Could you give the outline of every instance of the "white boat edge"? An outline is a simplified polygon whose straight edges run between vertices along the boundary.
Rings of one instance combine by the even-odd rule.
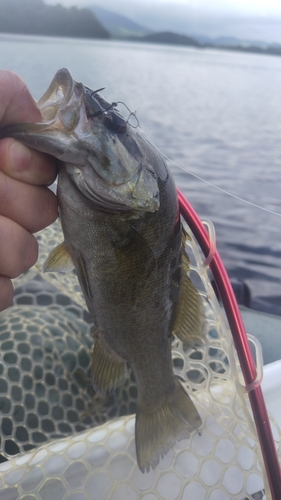
[[[281,427],[281,368],[281,360],[277,360],[264,366],[263,369],[263,379],[261,385],[266,405],[268,412],[272,414],[278,425],[281,430]]]

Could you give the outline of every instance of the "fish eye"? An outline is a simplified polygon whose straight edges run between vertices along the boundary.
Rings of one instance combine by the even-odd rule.
[[[103,122],[106,127],[110,130],[117,133],[122,134],[126,132],[127,128],[127,123],[121,115],[115,110],[111,110],[109,111],[105,111],[103,114]]]

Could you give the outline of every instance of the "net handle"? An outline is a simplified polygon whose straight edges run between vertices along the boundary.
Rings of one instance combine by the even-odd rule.
[[[227,274],[221,259],[216,250],[209,265],[211,270],[222,300],[234,341],[246,386],[253,388],[248,394],[257,430],[268,480],[272,496],[272,500],[280,500],[281,484],[281,474],[277,452],[262,392],[260,385],[255,386],[255,382],[257,378],[257,373],[255,363],[250,348],[245,329],[237,302]],[[210,253],[210,245],[208,233],[194,209],[186,199],[179,189],[178,194],[179,206],[181,215],[189,226],[202,250],[206,258]]]

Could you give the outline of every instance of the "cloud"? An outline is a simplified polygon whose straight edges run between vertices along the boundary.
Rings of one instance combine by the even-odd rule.
[[[169,0],[122,0],[98,0],[44,0],[48,3],[55,4],[59,2],[66,6],[75,5],[81,7],[93,4],[98,4],[103,8],[114,11],[127,17],[141,25],[156,31],[172,31],[182,34],[192,35],[200,34],[212,37],[225,36],[231,36],[244,39],[257,40],[281,43],[281,0],[213,0],[212,4],[209,0],[178,0],[173,3]]]

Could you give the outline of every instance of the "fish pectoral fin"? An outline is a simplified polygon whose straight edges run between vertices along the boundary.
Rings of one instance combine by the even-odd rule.
[[[204,345],[203,335],[204,331],[203,312],[203,306],[201,297],[197,289],[196,289],[187,273],[190,269],[190,264],[189,257],[183,249],[181,264],[181,277],[179,289],[179,294],[174,317],[172,323],[172,333],[179,338],[182,342],[191,346],[200,345]]]
[[[122,384],[126,376],[126,362],[106,343],[97,336],[93,349],[91,375],[93,387],[100,395],[104,395],[111,390]]]
[[[114,242],[116,257],[120,266],[124,266],[124,270],[131,266],[138,272],[149,274],[152,270],[156,268],[156,261],[153,252],[145,238],[140,234],[135,226],[131,222],[129,229],[125,237],[118,242]]]
[[[159,402],[154,401],[149,405],[144,402],[138,404],[136,419],[136,447],[137,459],[140,470],[143,472],[153,469],[158,465],[160,458],[164,456],[175,443],[177,441],[183,439],[188,438],[191,432],[199,427],[202,423],[200,416],[194,404],[179,381],[175,377],[175,386],[173,391],[169,394],[164,396]]]
[[[74,265],[72,259],[68,250],[66,247],[65,242],[63,242],[52,250],[48,257],[43,266],[43,272],[70,272],[74,269]]]
[[[88,299],[92,299],[93,298],[91,290],[90,281],[85,262],[81,252],[77,250],[75,252],[76,268],[81,287],[84,293],[88,298]]]

